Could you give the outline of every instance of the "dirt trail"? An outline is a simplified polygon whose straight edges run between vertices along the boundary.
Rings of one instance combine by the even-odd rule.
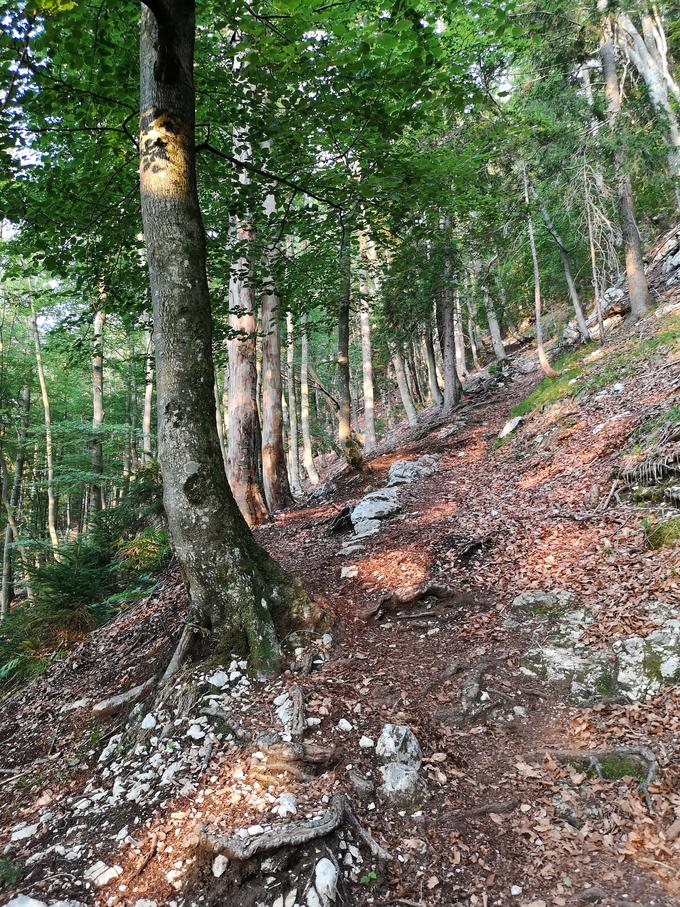
[[[335,746],[333,760],[312,782],[300,782],[294,789],[305,806],[338,789],[348,790],[358,819],[393,857],[379,872],[360,874],[346,892],[346,903],[426,905],[548,904],[669,905],[680,903],[680,713],[677,687],[669,686],[645,703],[572,706],[564,685],[546,683],[524,669],[523,654],[546,629],[542,621],[512,619],[511,601],[526,590],[567,590],[596,616],[588,632],[595,640],[639,630],[646,603],[662,600],[677,607],[680,599],[673,549],[646,550],[640,516],[632,504],[609,495],[612,471],[637,426],[678,399],[678,371],[657,357],[640,362],[618,391],[572,397],[530,416],[499,446],[498,435],[513,407],[527,397],[539,376],[517,374],[504,385],[465,401],[450,422],[427,425],[424,413],[417,438],[373,460],[362,479],[340,475],[325,501],[291,511],[257,532],[261,541],[314,592],[324,596],[335,617],[333,655],[308,674],[285,673],[278,682],[251,690],[245,726],[256,710],[272,726],[275,696],[295,682],[301,686],[309,719],[306,740]],[[247,802],[233,796],[248,747],[228,755],[212,750],[194,788],[147,811],[129,804],[116,818],[134,823],[135,812],[144,818],[130,851],[116,857],[123,871],[111,885],[95,891],[75,884],[77,858],[70,878],[30,875],[10,890],[105,904],[133,904],[142,897],[158,903],[234,903],[199,866],[174,887],[172,874],[191,851],[191,830],[198,818],[252,824]],[[67,712],[48,748],[46,724],[69,699],[118,691],[149,675],[148,665],[167,656],[173,633],[159,634],[135,655],[135,662],[118,683],[97,664],[114,631],[105,627],[99,647],[86,645],[61,668],[61,691],[56,672],[2,707],[3,741],[14,743],[5,766],[12,769],[40,756],[42,777],[30,787],[5,786],[5,826],[30,820],[46,790],[77,797],[112,729],[83,746],[91,720],[86,706]],[[359,797],[349,781],[353,771],[379,782],[374,748],[358,746],[362,737],[377,741],[386,722],[411,727],[421,745],[428,797],[419,809],[396,811],[371,792]],[[399,488],[400,513],[362,542],[363,550],[342,556],[343,535],[327,535],[326,521],[346,503],[386,484],[391,463],[424,454],[437,457],[437,472]],[[636,778],[603,779],[579,766],[543,757],[544,752],[643,744],[654,749],[660,776],[650,787],[652,812]],[[370,616],[385,596],[427,580],[448,591]],[[166,621],[183,594],[170,586],[146,616],[139,610],[116,622]],[[30,734],[30,752],[18,739],[40,697],[41,713]],[[72,771],[56,781],[53,753],[76,760]],[[42,850],[68,831],[63,826],[38,837]],[[624,336],[606,354],[610,359],[628,343]],[[342,567],[356,567],[355,576],[341,577]],[[110,864],[111,844],[100,855]]]

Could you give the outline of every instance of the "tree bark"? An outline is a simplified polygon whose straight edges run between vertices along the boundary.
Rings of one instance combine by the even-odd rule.
[[[293,315],[289,310],[286,316],[287,338],[287,385],[289,416],[289,442],[290,456],[289,460],[291,471],[290,479],[292,488],[295,494],[302,494],[302,489],[300,479],[300,470],[298,429],[297,404],[295,382],[295,341]]]
[[[457,287],[453,292],[453,313],[454,341],[456,365],[457,376],[461,384],[465,382],[468,373],[467,371],[464,336],[460,295]]]
[[[480,370],[480,364],[478,354],[475,319],[472,304],[469,295],[466,299],[466,305],[468,317],[467,321],[468,327],[468,335],[473,363],[475,370]]]
[[[308,319],[306,313],[302,319],[301,360],[300,382],[301,394],[301,428],[303,444],[303,463],[310,483],[314,486],[319,484],[319,476],[314,461],[310,423],[309,386],[309,352]]]
[[[640,238],[635,215],[631,182],[626,169],[624,149],[617,140],[614,152],[614,166],[616,178],[618,206],[623,239],[630,304],[631,318],[638,319],[644,316],[649,306],[649,291],[644,269],[644,262]],[[610,23],[605,19],[600,46],[600,56],[605,82],[605,95],[607,106],[608,120],[611,131],[616,141],[616,129],[621,107],[621,101]]]
[[[24,468],[26,439],[28,431],[30,408],[30,389],[28,385],[24,385],[22,392],[22,414],[18,438],[13,483],[8,503],[7,524],[5,528],[3,553],[2,574],[2,586],[0,596],[0,620],[4,620],[9,610],[9,605],[14,593],[13,585],[12,542],[17,543],[19,539],[16,517],[17,511],[21,496],[22,482]],[[30,599],[30,589],[27,584],[27,591]]]
[[[375,292],[375,277],[371,272],[375,267],[375,249],[367,230],[362,230],[359,234],[359,242],[361,262],[360,309],[360,321],[362,360],[362,373],[364,408],[364,450],[367,454],[372,452],[377,444],[375,425],[374,389],[370,316],[371,305]]]
[[[266,271],[261,305],[262,331],[262,464],[264,491],[270,511],[280,510],[292,504],[293,500],[290,487],[283,439],[282,380],[280,313],[280,302],[274,279],[273,270],[275,249],[266,249],[264,262]],[[273,210],[273,196],[269,196],[264,211]]]
[[[350,269],[350,250],[348,230],[344,229],[342,238],[340,252],[340,295],[338,309],[338,342],[337,363],[338,385],[338,441],[347,463],[354,468],[360,468],[362,459],[360,450],[352,432],[351,423],[351,404],[349,354],[350,320],[350,296],[351,292]]]
[[[500,327],[493,303],[487,286],[483,286],[483,300],[493,347],[496,360],[501,362],[507,358],[502,339]]]
[[[440,292],[437,301],[437,321],[443,362],[444,392],[444,401],[443,406],[444,412],[449,413],[460,399],[462,395],[462,386],[459,379],[456,366],[456,359],[453,294],[451,288],[447,287]]]
[[[537,351],[540,366],[546,376],[555,378],[558,374],[552,369],[545,350],[542,327],[542,300],[541,293],[540,272],[534,235],[533,222],[529,205],[529,184],[526,166],[522,163],[522,170],[524,186],[524,197],[526,208],[527,224],[533,269],[534,283],[535,324]]]
[[[392,357],[392,362],[403,407],[407,418],[408,424],[412,427],[416,425],[418,420],[415,406],[409,390],[402,352],[395,346]]]
[[[92,364],[92,388],[93,406],[91,452],[91,465],[92,473],[99,478],[91,482],[90,501],[91,513],[95,513],[104,509],[104,495],[100,476],[103,476],[103,452],[101,435],[103,426],[104,416],[103,394],[104,388],[104,359],[103,338],[106,315],[100,304],[94,314],[93,329]]]
[[[145,369],[145,382],[142,421],[142,466],[148,464],[153,458],[154,454],[152,444],[152,421],[154,376],[153,353],[153,336],[149,325],[144,331]]]
[[[231,492],[223,466],[215,420],[211,309],[205,262],[205,238],[196,185],[193,75],[194,3],[189,0],[165,0],[142,8],[140,52],[141,71],[140,182],[143,221],[153,305],[156,360],[159,459],[163,481],[163,498],[173,545],[189,589],[191,613],[177,651],[183,653],[197,623],[210,631],[205,642],[227,660],[238,649],[249,651],[255,671],[262,675],[276,673],[280,661],[276,628],[286,629],[296,606],[307,602],[297,587],[255,542]]]
[[[428,321],[424,335],[428,376],[428,380],[432,402],[438,405],[442,405],[443,399],[437,378],[437,374],[435,352],[433,339],[432,326]]]
[[[56,498],[54,488],[54,472],[50,401],[42,359],[41,343],[34,306],[31,300],[31,321],[34,339],[36,366],[40,389],[44,415],[45,444],[46,454],[47,484],[48,512],[47,517],[48,532],[52,549],[55,559],[58,559],[58,551],[59,543],[56,526]]]

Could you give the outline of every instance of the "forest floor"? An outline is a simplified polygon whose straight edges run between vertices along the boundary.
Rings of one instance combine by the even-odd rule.
[[[656,626],[657,603],[680,607],[678,546],[648,548],[650,511],[631,498],[618,477],[622,465],[644,456],[647,442],[680,400],[680,317],[677,311],[616,332],[601,356],[593,347],[573,354],[549,390],[538,372],[512,371],[466,398],[446,423],[431,410],[422,412],[419,428],[397,430],[361,475],[338,474],[320,499],[281,515],[257,533],[261,542],[327,604],[334,617],[333,641],[318,639],[312,673],[289,670],[274,682],[242,684],[231,692],[245,740],[277,725],[275,699],[295,682],[302,690],[308,720],[305,740],[334,750],[314,779],[293,771],[270,788],[249,776],[261,755],[256,743],[217,740],[194,753],[197,768],[184,786],[167,783],[160,795],[108,797],[118,777],[98,762],[102,748],[123,728],[120,717],[93,719],[90,704],[159,674],[171,651],[185,598],[175,576],[154,599],[131,608],[29,687],[0,704],[2,842],[11,841],[0,866],[6,884],[0,903],[21,892],[49,904],[56,898],[110,905],[313,903],[289,894],[274,869],[263,888],[238,896],[196,851],[196,821],[227,830],[270,823],[275,794],[293,792],[299,815],[317,814],[335,791],[346,790],[360,824],[392,855],[383,865],[359,855],[341,889],[342,903],[422,905],[671,905],[680,903],[680,687],[669,683],[640,702],[604,696],[589,705],[572,704],[568,683],[550,682],[526,668],[526,653],[550,631],[544,613],[518,615],[511,603],[521,593],[567,590],[593,620],[582,628],[589,646],[605,652],[614,640],[644,635]],[[419,809],[396,810],[369,788],[360,796],[349,781],[355,771],[380,784],[374,746],[385,723],[409,726],[421,745],[427,795]],[[327,533],[328,520],[344,506],[385,485],[393,461],[434,455],[436,471],[399,488],[400,512],[347,556],[341,548],[348,535]],[[567,753],[619,746],[652,751],[658,772],[646,790],[628,770],[603,777]],[[438,595],[391,608],[389,597],[423,583],[438,586]],[[139,774],[157,739],[145,737],[134,776],[156,792],[159,776]],[[108,881],[92,884],[88,870],[96,860],[115,868]],[[498,435],[516,406],[525,411],[523,422],[502,441]]]

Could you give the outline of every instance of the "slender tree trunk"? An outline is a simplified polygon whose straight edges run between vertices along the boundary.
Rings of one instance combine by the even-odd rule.
[[[301,494],[299,450],[297,407],[295,380],[295,341],[293,315],[289,310],[286,316],[287,338],[287,384],[289,415],[289,442],[290,448],[291,486],[295,494]]]
[[[473,309],[470,298],[468,296],[466,299],[468,334],[468,338],[470,345],[471,353],[474,367],[477,372],[480,368],[480,364],[478,354],[475,320]]]
[[[648,309],[650,301],[640,237],[635,216],[632,188],[625,161],[624,148],[617,142],[614,152],[614,167],[616,176],[618,204],[624,247],[627,278],[630,302],[631,318],[638,319],[644,316]],[[605,19],[600,47],[600,56],[604,77],[609,126],[615,138],[621,103],[614,49],[610,34],[611,30],[609,22]]]
[[[103,393],[104,389],[104,353],[103,338],[106,315],[104,310],[101,306],[95,310],[93,325],[92,372],[92,387],[93,405],[91,453],[91,466],[92,472],[96,477],[103,477],[103,460],[102,433],[104,417]],[[100,478],[91,483],[90,506],[92,512],[97,512],[102,510],[104,506],[104,495]]]
[[[590,197],[587,176],[584,167],[584,184],[585,206],[588,230],[589,245],[591,264],[592,281],[596,311],[599,331],[599,338],[600,344],[604,344],[605,340],[605,333],[601,302],[600,287],[597,266],[597,262],[593,230]]]
[[[530,190],[533,196],[538,203],[545,226],[557,246],[562,264],[569,295],[574,309],[578,329],[582,342],[586,343],[591,339],[572,272],[569,256],[565,244],[555,228],[547,208],[538,196],[534,188],[530,183]]]
[[[361,263],[360,304],[360,323],[362,358],[362,374],[364,409],[364,450],[367,454],[372,452],[377,444],[375,424],[374,384],[370,317],[372,302],[375,295],[377,258],[375,247],[367,227],[359,232],[359,247]]]
[[[18,438],[14,475],[7,513],[7,524],[5,528],[2,571],[2,586],[0,598],[0,620],[4,620],[9,610],[9,606],[14,593],[13,585],[12,542],[16,544],[19,540],[19,536],[17,524],[17,514],[20,501],[25,458],[25,448],[29,422],[30,406],[30,389],[28,385],[24,385],[22,392],[22,414]],[[27,574],[25,583],[29,599],[31,595]]]
[[[146,465],[153,459],[152,434],[152,411],[154,378],[153,355],[153,337],[150,328],[144,330],[145,368],[145,381],[142,423],[142,465]]]
[[[159,460],[162,474],[164,503],[174,549],[189,588],[193,624],[199,622],[210,631],[210,642],[227,656],[245,643],[257,673],[270,674],[278,671],[279,651],[276,628],[286,629],[295,605],[306,601],[292,581],[255,542],[229,488],[221,456],[215,418],[211,309],[205,262],[205,239],[196,183],[194,118],[195,98],[193,82],[194,4],[191,0],[165,0],[142,8],[140,57],[141,67],[140,172],[142,211],[153,304],[157,389]],[[188,624],[163,679],[174,674],[195,638]],[[248,404],[252,403],[252,390],[247,388]],[[243,393],[238,381],[233,387]]]
[[[280,313],[280,303],[273,276],[273,261],[274,249],[265,251],[265,267],[267,271],[261,305],[262,321],[262,463],[264,491],[270,511],[280,510],[292,504],[293,500],[290,487],[283,439],[282,380]],[[265,207],[265,211],[273,210],[273,196]]]
[[[227,451],[226,442],[224,434],[224,416],[222,410],[222,404],[216,379],[214,385],[214,390],[216,425],[221,453],[225,468],[227,468]]]
[[[432,326],[428,321],[424,335],[429,388],[433,404],[442,405],[443,399],[437,378],[436,362],[432,330]]]
[[[413,427],[417,424],[417,412],[410,393],[402,354],[399,348],[395,346],[392,357],[392,362],[402,403],[409,425]]]
[[[502,339],[500,327],[493,303],[487,286],[483,286],[483,301],[488,323],[495,357],[500,363],[507,358]]]
[[[456,358],[453,293],[451,289],[447,287],[439,293],[437,301],[437,321],[443,362],[444,384],[444,399],[443,408],[445,413],[449,413],[460,399],[462,395],[462,386],[458,376],[456,365]]]
[[[549,377],[556,377],[557,373],[552,369],[545,351],[542,328],[542,303],[540,277],[540,272],[537,255],[533,226],[533,222],[529,205],[529,186],[526,166],[522,163],[522,169],[524,185],[524,197],[527,215],[527,224],[533,268],[534,282],[535,323],[537,350],[540,365],[545,375]]]
[[[348,464],[354,468],[361,467],[361,453],[351,430],[351,404],[349,354],[350,320],[350,295],[351,291],[350,270],[350,248],[348,231],[344,229],[340,251],[341,289],[338,310],[338,343],[337,364],[338,386],[338,438],[340,447]]]
[[[310,425],[309,384],[308,370],[309,366],[309,352],[308,319],[306,313],[302,319],[301,360],[300,382],[301,394],[301,428],[303,444],[303,464],[311,485],[319,485],[319,476],[314,463]]]
[[[36,365],[44,414],[45,443],[46,455],[47,483],[48,511],[47,517],[48,529],[53,554],[57,560],[59,543],[56,526],[56,499],[54,487],[54,473],[51,416],[49,396],[43,366],[41,344],[36,315],[32,301],[31,304],[31,321],[34,338]]]

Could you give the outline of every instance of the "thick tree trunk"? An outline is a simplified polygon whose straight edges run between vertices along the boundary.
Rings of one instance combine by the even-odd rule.
[[[527,215],[527,224],[533,269],[534,282],[535,324],[537,351],[540,366],[546,376],[551,377],[556,377],[557,373],[552,369],[545,350],[542,327],[542,300],[541,293],[540,272],[534,235],[533,222],[529,205],[529,185],[526,167],[523,163],[522,168],[524,187],[524,197]]]
[[[273,249],[265,252],[265,264],[267,271],[261,305],[262,325],[262,466],[265,497],[271,511],[281,510],[293,503],[289,481],[283,439],[280,308],[280,302],[273,277]]]
[[[375,425],[374,385],[370,318],[372,302],[375,295],[376,283],[376,270],[377,260],[375,247],[367,228],[359,232],[359,247],[361,263],[360,300],[360,322],[362,361],[362,375],[364,410],[364,453],[371,453],[377,445]]]
[[[159,460],[162,474],[164,503],[174,549],[189,588],[193,624],[199,623],[209,629],[212,646],[228,660],[235,650],[247,648],[257,673],[270,674],[278,670],[279,652],[276,629],[286,627],[296,604],[306,601],[296,586],[255,542],[231,492],[223,466],[215,420],[211,309],[205,262],[205,240],[196,184],[193,81],[194,3],[189,0],[165,0],[142,8],[140,59],[141,63],[140,173],[142,211],[153,304],[157,386]],[[169,678],[194,636],[188,623],[165,677]]]
[[[314,463],[310,422],[309,385],[309,352],[308,319],[306,313],[302,319],[301,360],[300,380],[301,396],[301,428],[303,444],[303,463],[310,483],[314,486],[319,484],[319,476]]]
[[[430,394],[433,402],[438,405],[442,405],[443,399],[437,378],[437,374],[435,352],[433,338],[432,326],[428,321],[426,328],[424,337]]]
[[[507,358],[502,339],[500,327],[493,303],[487,286],[483,286],[483,300],[495,357],[500,363]]]
[[[293,316],[289,310],[286,316],[287,340],[287,386],[289,417],[289,439],[290,455],[289,459],[291,471],[290,478],[291,486],[295,494],[302,494],[300,478],[299,440],[298,429],[297,404],[295,382],[295,340]]]
[[[460,382],[464,383],[468,375],[466,362],[465,343],[462,318],[462,310],[459,290],[457,286],[453,292],[453,318],[454,340],[456,367],[457,375]]]
[[[30,389],[28,385],[24,385],[22,393],[22,414],[19,431],[13,481],[12,487],[8,502],[7,521],[4,538],[2,573],[2,586],[0,596],[0,620],[4,620],[9,610],[9,605],[14,593],[13,582],[12,543],[17,543],[19,539],[17,524],[17,512],[21,496],[22,482],[25,458],[25,447],[28,430],[30,409]],[[26,582],[29,598],[31,597],[30,590]]]
[[[92,420],[91,463],[92,474],[100,478],[103,474],[103,460],[102,433],[104,418],[103,394],[104,390],[104,355],[103,338],[106,315],[101,306],[95,310],[93,325],[92,372],[93,415]],[[91,512],[101,511],[104,507],[104,494],[101,479],[96,479],[91,483],[90,504]]]
[[[142,465],[146,465],[153,459],[154,453],[152,443],[152,415],[154,376],[153,353],[153,336],[149,325],[144,331],[145,369],[145,380],[142,419]]]
[[[341,284],[338,311],[338,343],[337,364],[338,386],[338,441],[347,463],[354,468],[360,468],[362,459],[360,449],[353,435],[351,425],[351,404],[349,354],[351,285],[350,274],[350,248],[348,231],[344,230],[341,244],[340,255]]]
[[[31,321],[34,339],[36,366],[40,389],[44,415],[45,447],[47,478],[47,491],[48,503],[47,524],[52,550],[57,560],[59,543],[56,526],[56,497],[54,487],[54,474],[53,451],[50,402],[43,365],[41,345],[35,310],[31,301]]]
[[[634,319],[639,319],[647,312],[650,300],[639,233],[635,216],[631,182],[626,168],[624,148],[617,141],[614,153],[614,166],[616,175],[618,206],[624,247],[631,316]],[[600,56],[605,82],[605,95],[607,104],[608,120],[611,131],[615,133],[621,107],[621,103],[614,49],[610,34],[610,24],[605,20],[600,48]]]
[[[462,386],[457,373],[454,322],[454,307],[452,291],[448,287],[440,292],[437,301],[437,321],[443,362],[444,384],[444,401],[443,406],[444,412],[449,413],[460,399],[462,395]]]
[[[398,347],[393,350],[392,362],[402,403],[409,425],[413,427],[417,424],[417,412],[409,390],[403,357],[401,352]]]

